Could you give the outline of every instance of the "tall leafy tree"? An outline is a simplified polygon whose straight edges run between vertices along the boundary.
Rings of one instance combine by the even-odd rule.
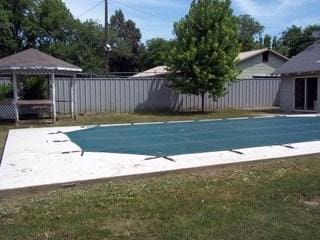
[[[299,48],[299,51],[303,51],[304,49],[312,44],[316,41],[319,40],[313,36],[313,33],[318,32],[320,32],[320,24],[316,24],[312,25],[306,26],[303,30],[302,40],[303,38],[303,40]]]
[[[80,66],[86,71],[91,72],[104,73],[104,61],[105,57],[103,45],[104,41],[104,27],[95,21],[88,21],[82,22],[74,18],[71,13],[62,0],[0,0],[0,58],[31,47],[37,48],[42,51]],[[122,12],[118,10],[115,15],[111,17],[110,41],[113,46],[113,51],[111,55],[111,69],[114,71],[138,71],[140,68],[140,58],[144,48],[141,42],[141,35],[140,31],[132,20],[126,20]]]
[[[36,17],[37,5],[37,1],[33,0],[2,0],[0,3],[0,51],[1,49],[0,55],[4,56],[15,52],[20,51],[29,46],[33,46],[33,39],[35,38],[35,34],[37,30]]]
[[[39,29],[37,42],[40,47],[45,50],[48,47],[52,45],[64,43],[67,44],[73,41],[74,34],[74,30],[77,26],[75,21],[70,11],[61,0],[41,0],[38,5],[38,11],[37,13]]]
[[[302,28],[295,25],[294,25],[290,27],[284,32],[283,32],[281,37],[282,43],[282,54],[283,52],[286,56],[291,57],[295,55],[300,51],[299,49],[303,41],[303,32]]]
[[[266,34],[263,39],[263,47],[266,48],[271,48],[272,46],[272,39],[271,35],[267,34]]]
[[[165,65],[167,62],[168,56],[172,47],[172,41],[170,41],[160,38],[153,38],[155,39],[151,39],[146,42],[146,50],[144,56],[143,63],[144,61],[144,67],[148,69],[156,66]]]
[[[74,39],[70,42],[60,42],[49,46],[49,51],[53,53],[58,57],[82,67],[85,72],[91,72],[99,74],[103,74],[105,65],[105,57],[103,45],[104,41],[104,27],[96,22],[91,20],[83,22],[77,21],[75,25],[73,37]]]
[[[143,51],[143,46],[141,42],[141,31],[137,28],[135,23],[131,20],[126,20],[124,15],[121,10],[117,10],[114,15],[110,19],[110,25],[111,31],[113,31],[118,39],[113,39],[112,46],[113,44],[113,50],[110,56],[110,67],[111,71],[118,72],[132,72],[139,71],[139,62],[140,56]]]
[[[281,43],[279,39],[275,36],[272,38],[272,44],[271,48],[276,51],[279,51],[280,52],[281,47]]]
[[[293,25],[283,32],[281,37],[278,42],[279,47],[279,51],[280,51],[284,54],[289,57],[295,56],[296,55],[302,51],[307,47],[312,44],[317,40],[313,35],[314,32],[316,32],[320,31],[320,25],[315,24],[317,25],[310,25],[304,28]]]
[[[241,45],[241,51],[247,51],[252,50],[258,47],[260,47],[259,45],[263,44],[262,35],[264,28],[258,21],[251,16],[247,14],[243,15],[238,16],[239,34],[239,41]]]
[[[230,0],[223,1],[217,0],[193,0],[188,14],[174,25],[174,32],[176,36],[175,45],[170,54],[169,63],[169,67],[172,72],[170,79],[173,87],[179,91],[188,94],[201,95],[202,99],[202,106],[201,110],[204,111],[204,100],[206,92],[211,97],[215,99],[224,95],[226,90],[226,84],[235,79],[238,72],[236,66],[236,59],[239,53],[239,44],[234,39],[238,38],[237,20],[232,11]]]

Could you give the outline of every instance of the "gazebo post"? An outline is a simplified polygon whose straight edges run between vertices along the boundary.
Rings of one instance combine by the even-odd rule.
[[[71,111],[72,119],[75,120],[76,120],[76,106],[75,102],[76,96],[76,92],[75,83],[76,75],[73,75],[70,80],[70,89],[71,105]]]
[[[12,76],[13,92],[14,101],[13,102],[15,114],[15,121],[17,125],[19,123],[19,119],[18,102],[18,93],[17,80],[17,76],[15,72],[13,72]]]
[[[51,92],[53,111],[53,122],[55,125],[56,121],[56,98],[55,83],[55,74],[53,71],[51,74]]]

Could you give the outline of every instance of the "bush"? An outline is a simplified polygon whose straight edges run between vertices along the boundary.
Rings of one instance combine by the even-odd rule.
[[[0,85],[0,100],[12,99],[13,97],[13,88],[11,84],[2,84],[4,85]]]
[[[48,82],[45,76],[32,76],[26,78],[21,81],[20,82],[20,94],[21,99],[27,100],[42,99],[47,99],[48,97]]]

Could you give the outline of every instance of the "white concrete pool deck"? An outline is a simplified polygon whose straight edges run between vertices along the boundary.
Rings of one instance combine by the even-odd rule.
[[[68,138],[63,132],[67,132],[86,128],[88,127],[70,127],[34,128],[10,130],[8,136],[0,168],[0,191],[17,189],[47,185],[53,185],[111,178],[134,175],[156,173],[184,169],[263,160],[320,153],[320,141],[297,143],[290,144],[290,146],[278,146],[280,145],[243,149],[238,149],[234,152],[226,151],[173,156],[174,161],[162,158],[146,160],[149,156],[121,154],[103,153],[85,152],[82,156],[81,149]],[[310,117],[318,117],[318,115],[307,115]]]

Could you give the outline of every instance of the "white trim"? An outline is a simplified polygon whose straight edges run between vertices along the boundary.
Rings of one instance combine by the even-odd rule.
[[[188,123],[195,122],[195,120],[183,120],[179,121],[167,121],[166,123],[170,124],[181,123]]]
[[[229,121],[230,120],[247,120],[250,118],[248,117],[238,117],[236,118],[228,118],[224,119]]]
[[[45,67],[36,66],[32,67],[0,67],[0,70],[49,70],[56,71],[54,70],[63,71],[80,72],[82,72],[82,69],[78,68],[74,68],[60,67]]]

